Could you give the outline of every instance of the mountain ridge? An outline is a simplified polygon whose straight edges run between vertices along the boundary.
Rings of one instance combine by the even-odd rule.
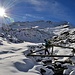
[[[5,37],[9,40],[10,39],[14,39],[14,41],[20,40],[23,41],[32,42],[39,43],[44,42],[44,39],[49,39],[53,37],[55,35],[60,35],[61,32],[68,31],[70,28],[71,30],[69,23],[70,22],[65,21],[61,22],[57,22],[47,21],[39,20],[41,21],[27,22],[29,21],[25,22],[15,22],[9,25],[6,25],[5,27],[5,25],[1,27],[0,34],[2,34],[3,33]]]

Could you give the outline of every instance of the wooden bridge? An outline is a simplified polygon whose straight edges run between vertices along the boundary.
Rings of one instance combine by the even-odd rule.
[[[46,49],[40,49],[42,50],[35,51],[31,53],[27,54],[27,56],[34,56],[47,57],[73,57],[74,55],[75,49],[72,47],[68,47],[59,45],[51,44],[50,47],[52,47],[52,51],[51,54],[46,55],[42,54],[41,55],[39,54],[33,54],[44,50]],[[54,55],[53,53],[53,49],[54,47],[58,47],[65,48],[72,49],[72,55]]]

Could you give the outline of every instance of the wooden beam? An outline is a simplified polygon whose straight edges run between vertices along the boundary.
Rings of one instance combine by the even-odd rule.
[[[51,46],[59,47],[63,48],[74,49],[73,47],[68,47],[59,45],[51,44]]]
[[[34,53],[39,52],[45,50],[45,49],[38,50],[28,54],[27,56],[34,56],[47,57],[73,57],[74,55],[74,52],[73,54],[73,55],[53,55],[53,49],[54,45],[55,47],[59,47],[64,48],[73,49],[73,51],[75,51],[75,49],[72,47],[67,47],[59,45],[51,44],[50,47],[52,47],[52,50],[51,55],[39,55],[35,54],[37,55],[33,54]]]
[[[75,55],[38,55],[30,54],[26,56],[35,56],[46,57],[73,57]]]
[[[35,51],[31,52],[34,53],[39,52],[45,50],[45,48],[40,50]]]
[[[53,44],[49,45],[52,47],[52,55],[53,53],[53,47],[56,46],[54,47],[59,47],[64,48],[73,49],[74,52],[75,50],[73,47],[67,47],[59,45],[53,45],[55,44],[51,45]],[[45,48],[40,50],[34,51],[31,53],[30,54],[38,52],[45,50]]]

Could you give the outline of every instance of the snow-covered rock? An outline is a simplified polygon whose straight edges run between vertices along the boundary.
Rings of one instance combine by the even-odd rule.
[[[36,70],[40,72],[41,74],[48,75],[53,75],[55,73],[51,70],[53,69],[49,69],[43,66],[38,65],[36,68]]]
[[[72,70],[70,69],[66,69],[63,71],[63,75],[69,75]]]
[[[74,70],[72,71],[71,71],[69,75],[75,75],[75,70]]]

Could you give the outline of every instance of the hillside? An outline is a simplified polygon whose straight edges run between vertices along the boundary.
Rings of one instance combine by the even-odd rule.
[[[36,21],[32,22],[15,22],[9,25],[3,25],[3,27],[1,27],[0,31],[2,35],[2,32],[7,39],[12,38],[16,40],[19,39],[17,40],[32,42],[38,43],[39,41],[39,43],[44,42],[44,39],[49,39],[53,37],[55,35],[59,35],[59,33],[65,30],[65,31],[69,29],[69,26],[67,24],[69,23],[65,21],[63,22],[58,22],[44,21]],[[56,27],[57,26],[59,27]]]
[[[74,51],[73,48],[75,48],[75,28],[71,28],[68,23],[58,22],[59,23],[48,21],[37,21],[35,22],[16,22],[10,25],[5,25],[2,27],[0,27],[0,75],[33,75],[31,74],[36,75],[74,75],[75,71],[75,56],[73,56]],[[44,39],[50,39],[53,44],[58,45],[63,47],[54,47],[54,51],[53,54],[56,55],[70,55],[73,57],[40,57],[36,56],[32,57],[33,56],[27,56],[29,53],[34,52],[45,48],[44,47],[42,44],[44,44]],[[39,55],[44,55],[44,50],[32,54],[36,55],[41,54]],[[65,47],[70,47],[73,49],[69,49]],[[49,53],[51,53],[51,47],[49,50]],[[43,73],[45,74],[42,74]]]

